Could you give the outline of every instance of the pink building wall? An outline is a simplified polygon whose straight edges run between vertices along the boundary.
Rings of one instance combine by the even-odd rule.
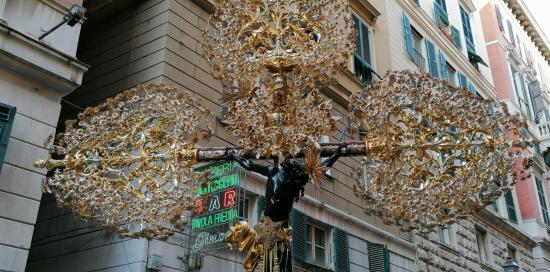
[[[480,15],[487,48],[489,60],[489,64],[493,77],[497,98],[500,100],[510,100],[519,107],[516,101],[513,80],[509,69],[508,54],[505,48],[510,44],[499,28],[495,5],[489,1],[480,11]],[[519,203],[517,203],[522,220],[537,219],[542,219],[538,203],[538,199],[535,184],[531,179],[520,181],[515,185],[517,199]],[[506,27],[505,21],[503,26]]]

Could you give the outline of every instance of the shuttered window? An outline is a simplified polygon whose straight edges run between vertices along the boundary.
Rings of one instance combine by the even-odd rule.
[[[451,37],[452,35],[454,45],[459,49],[462,49],[462,42],[459,30],[456,27],[452,26],[451,27]]]
[[[510,66],[511,68],[514,85],[516,93],[520,106],[520,107],[524,114],[530,118],[532,118],[529,100],[528,100],[526,87],[525,86],[524,79],[521,75],[521,74],[516,71],[513,66]]]
[[[427,57],[428,61],[429,71],[434,77],[438,77],[439,76],[437,59],[435,47],[433,43],[430,40],[426,39],[426,43]]]
[[[295,209],[293,209],[291,213],[292,238],[292,255],[295,260],[301,262],[306,262],[308,258],[306,251],[307,229],[307,216],[303,213]]]
[[[459,72],[458,75],[459,83],[459,87],[464,88],[468,88],[468,81],[465,75]]]
[[[334,266],[335,272],[350,272],[349,247],[349,240],[348,234],[344,231],[335,227],[333,230],[333,244],[335,249],[334,256]]]
[[[468,82],[468,89],[471,93],[476,94],[477,94],[477,90],[474,85],[470,82],[469,84]]]
[[[536,184],[539,201],[541,207],[541,211],[544,222],[546,225],[550,225],[550,219],[549,217],[547,205],[545,193],[542,181],[539,178],[535,177]]]
[[[410,57],[414,59],[414,49],[412,33],[410,22],[408,18],[404,12],[403,13],[403,26],[405,42],[406,50]]]
[[[258,223],[260,220],[262,215],[265,210],[266,206],[266,201],[265,197],[260,195],[257,199],[257,207]]]
[[[1,173],[4,160],[7,149],[8,144],[15,115],[16,108],[0,103],[0,173]]]
[[[441,73],[441,78],[445,80],[449,81],[449,77],[447,68],[447,64],[446,59],[442,52],[440,50],[439,52],[439,65]]]
[[[469,15],[466,11],[461,5],[460,7],[460,11],[462,20],[463,30],[465,38],[466,45],[467,51],[474,53],[476,52],[473,38],[471,25]]]
[[[389,272],[390,270],[389,253],[387,248],[385,245],[374,243],[368,242],[367,247],[369,263],[369,272]]]
[[[510,21],[507,21],[508,30],[508,34],[510,42],[515,46],[515,38],[512,26]]]
[[[504,30],[504,26],[501,13],[500,10],[498,6],[495,6],[495,11],[497,19],[498,26],[500,31],[503,32]]]
[[[425,70],[425,60],[421,53],[422,51],[421,44],[422,36],[414,29],[412,27],[408,18],[404,12],[403,14],[403,25],[404,35],[406,50],[408,54],[412,59],[415,64],[423,71]]]
[[[353,19],[357,35],[356,40],[356,49],[354,53],[354,59],[355,75],[364,83],[369,85],[372,80],[372,71],[370,50],[369,35],[369,31],[367,26],[357,17],[353,14],[352,19]]]
[[[437,0],[435,1],[434,2],[434,19],[438,27],[445,27],[449,25],[449,21],[446,6],[445,0]]]
[[[518,222],[517,213],[516,215],[515,205],[513,197],[512,192],[510,189],[505,195],[505,199],[507,210],[508,215],[508,219],[512,222],[517,224]]]
[[[542,113],[545,109],[544,102],[539,82],[538,81],[534,81],[530,83],[529,82],[528,88],[531,100],[533,107],[533,111],[534,115],[536,118],[536,120],[540,120],[540,113]]]

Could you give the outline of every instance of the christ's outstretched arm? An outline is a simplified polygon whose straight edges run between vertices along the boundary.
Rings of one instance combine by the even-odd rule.
[[[237,162],[244,168],[247,170],[258,173],[267,177],[270,177],[271,167],[253,163],[251,160],[245,159],[234,149],[228,149],[227,153],[229,157]]]
[[[321,165],[328,168],[332,167],[342,154],[342,148],[346,148],[344,147],[346,146],[341,144],[334,154],[329,157],[325,158],[321,160]]]

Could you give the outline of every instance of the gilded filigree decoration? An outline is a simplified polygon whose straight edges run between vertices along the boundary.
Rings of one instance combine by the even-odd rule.
[[[353,44],[353,32],[349,10],[348,1],[342,0],[261,0],[255,1],[233,0],[223,0],[218,2],[217,10],[210,20],[209,26],[204,34],[206,56],[213,68],[214,77],[222,80],[224,88],[223,102],[229,107],[225,122],[229,124],[229,129],[240,138],[239,144],[248,151],[255,150],[259,156],[276,155],[283,157],[295,154],[306,145],[307,136],[318,137],[322,134],[330,133],[333,129],[335,121],[330,114],[330,104],[324,101],[319,91],[320,86],[331,84],[338,69],[346,66],[352,52]]]
[[[247,221],[242,221],[235,224],[229,231],[226,238],[226,242],[231,249],[238,249],[246,252],[246,257],[244,263],[244,267],[246,271],[264,271],[264,267],[268,261],[272,267],[273,271],[278,271],[280,267],[277,256],[278,242],[282,242],[289,248],[292,237],[292,227],[283,227],[283,222],[274,222],[268,217],[262,217],[259,223],[253,228],[249,225]]]
[[[288,77],[297,77],[308,82],[319,81],[326,85],[331,83],[337,69],[346,65],[352,52],[353,45],[351,19],[348,1],[344,0],[220,0],[217,4],[217,9],[209,21],[209,28],[204,32],[205,48],[207,58],[213,67],[215,77],[221,79],[231,88],[237,84],[238,89],[236,93],[242,98],[251,96],[258,82],[274,79],[276,74],[284,74]]]
[[[246,100],[237,100],[228,104],[229,108],[227,119],[228,128],[234,135],[239,137],[238,143],[246,152],[253,151],[259,156],[277,155],[281,158],[294,155],[307,145],[307,141],[309,137],[317,139],[322,135],[329,135],[333,133],[338,119],[332,115],[332,106],[330,102],[323,99],[318,92],[301,94],[297,93],[292,94],[295,102],[284,104],[277,104],[273,107],[266,107],[271,97],[260,95]]]
[[[388,72],[383,80],[377,81],[367,88],[362,98],[352,97],[354,111],[350,114],[357,128],[362,132],[368,151],[362,162],[362,168],[354,174],[356,181],[354,188],[356,193],[367,200],[367,211],[382,217],[389,224],[399,224],[404,230],[417,229],[425,231],[435,227],[449,225],[457,219],[470,215],[473,211],[489,204],[517,181],[529,177],[529,159],[522,159],[522,150],[526,149],[528,144],[521,131],[526,128],[516,116],[511,116],[504,105],[484,100],[465,89],[456,88],[448,83],[421,72]]]
[[[78,115],[78,121],[66,121],[66,131],[59,135],[58,144],[52,148],[52,159],[37,162],[36,166],[53,170],[53,174],[42,182],[44,191],[53,194],[61,206],[69,208],[80,218],[95,220],[100,225],[114,230],[123,236],[155,238],[166,238],[176,230],[185,227],[189,210],[194,206],[194,175],[192,167],[196,162],[196,154],[195,144],[202,138],[211,135],[211,121],[208,110],[188,92],[164,85],[150,85],[138,86],[107,100],[99,106],[88,108]]]

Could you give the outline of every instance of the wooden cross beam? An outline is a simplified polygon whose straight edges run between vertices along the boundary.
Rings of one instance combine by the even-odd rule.
[[[338,148],[343,147],[342,156],[362,156],[366,155],[367,148],[365,142],[344,142],[342,143],[321,143],[320,154],[322,157],[326,157],[332,155]],[[211,161],[217,161],[228,160],[230,159],[227,154],[227,150],[231,148],[238,150],[242,149],[241,147],[233,146],[229,146],[225,147],[204,147],[198,148],[197,160],[200,162]],[[257,158],[255,154],[249,153],[243,153],[242,156],[243,158],[252,159],[271,159],[276,157],[270,157],[268,158],[264,156]],[[303,158],[305,153],[300,152],[293,158]]]

